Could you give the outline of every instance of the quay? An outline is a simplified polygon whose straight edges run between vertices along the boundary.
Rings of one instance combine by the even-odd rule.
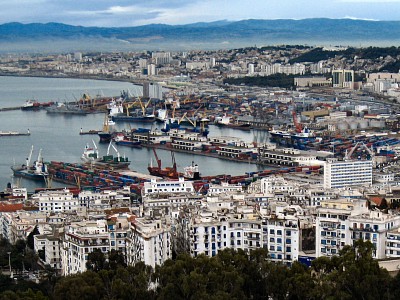
[[[79,134],[82,135],[92,135],[97,134],[101,132],[101,130],[95,130],[83,131],[82,127]]]
[[[20,110],[21,108],[21,106],[16,106],[18,107],[10,107],[0,108],[0,111],[5,111]]]
[[[28,128],[28,131],[25,133],[23,133],[15,131],[0,131],[0,137],[9,136],[30,136],[30,132]]]
[[[161,144],[157,144],[141,143],[142,148],[143,147],[150,148],[154,148],[167,151],[177,152],[189,154],[209,157],[238,162],[250,164],[257,164],[257,165],[270,167],[271,169],[275,168],[277,169],[281,167],[275,164],[272,164],[261,162],[259,160],[251,158],[247,158],[243,159],[225,156],[222,156],[217,153],[198,151],[187,150],[171,147],[170,145],[166,144],[165,145]]]

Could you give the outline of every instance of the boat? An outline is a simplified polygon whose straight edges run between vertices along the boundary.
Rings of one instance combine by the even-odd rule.
[[[155,121],[155,115],[153,114],[149,114],[151,115],[133,115],[135,116],[130,115],[128,116],[124,115],[120,115],[112,116],[112,121],[117,122],[130,122],[147,123],[151,123]]]
[[[99,156],[98,149],[94,141],[92,140],[94,147],[92,147],[88,144],[86,144],[84,151],[82,154],[81,159],[84,162],[89,163],[93,163],[97,161],[99,161]]]
[[[100,142],[104,143],[105,142],[109,142],[112,140],[114,132],[113,127],[114,124],[116,124],[112,121],[111,120],[109,115],[107,114],[106,113],[105,117],[102,131],[98,132],[98,135],[100,139]]]
[[[52,114],[60,114],[79,115],[87,115],[88,113],[89,112],[75,105],[71,105],[62,103],[56,103],[52,105],[45,108],[46,112]]]
[[[86,164],[90,164],[91,166],[95,166],[110,169],[127,169],[130,164],[130,162],[127,157],[124,156],[122,157],[116,147],[112,143],[112,141],[110,141],[107,151],[107,154],[102,157],[103,158],[98,158],[98,154],[97,147],[92,148],[87,145],[85,146],[85,150],[81,158],[82,160],[86,160]],[[116,156],[109,153],[112,147],[116,153]]]
[[[108,115],[112,117],[112,116],[123,115],[124,111],[123,110],[123,100],[124,99],[120,98],[116,100],[113,98],[109,104],[107,104]]]
[[[122,133],[117,133],[114,137],[113,139],[116,145],[121,146],[125,146],[132,147],[136,148],[141,147],[141,142],[137,140],[136,141],[131,139],[124,134]]]
[[[11,168],[15,177],[22,177],[34,180],[41,181],[45,181],[49,174],[47,169],[47,165],[43,162],[42,153],[42,149],[39,150],[38,158],[37,159],[33,164],[34,165],[30,166],[30,162],[32,157],[33,151],[33,147],[32,145],[30,153],[26,161],[26,164],[24,164],[20,166],[12,166]]]
[[[31,100],[26,100],[26,101],[22,107],[21,105],[21,110],[36,110],[40,109],[41,105],[38,101],[34,100],[33,100],[29,99]]]
[[[192,164],[184,168],[184,172],[183,176],[185,179],[192,180],[198,180],[201,178],[200,175],[198,166],[196,163],[195,165],[193,161],[192,160]]]
[[[314,133],[307,128],[305,128],[300,132],[295,132],[280,130],[272,130],[269,132],[271,136],[271,141],[281,146],[287,147],[291,147],[296,149],[305,150],[307,147],[307,143],[311,143],[316,141],[316,137]]]
[[[183,175],[177,171],[177,167],[173,151],[171,154],[173,162],[173,166],[171,167],[162,168],[161,161],[161,159],[159,159],[157,154],[155,148],[152,148],[156,159],[157,165],[158,166],[153,166],[152,161],[151,159],[149,166],[148,167],[149,174],[154,176],[165,177],[173,179],[177,179]]]
[[[249,131],[253,128],[251,124],[249,123],[232,123],[231,121],[231,117],[225,115],[221,117],[217,117],[215,120],[214,125],[221,127],[231,128],[234,129],[238,129],[242,130]]]

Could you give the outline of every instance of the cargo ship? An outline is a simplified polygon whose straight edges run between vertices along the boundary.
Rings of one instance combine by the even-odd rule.
[[[271,141],[281,146],[287,147],[291,147],[296,149],[303,150],[307,149],[307,144],[311,142],[315,142],[316,138],[315,134],[306,128],[299,132],[291,132],[287,131],[273,130],[269,132],[271,136]]]
[[[127,169],[130,164],[130,162],[127,157],[123,156],[122,158],[116,147],[112,143],[112,141],[110,141],[107,151],[107,155],[106,155],[101,158],[99,157],[99,153],[96,144],[92,140],[94,147],[91,147],[87,144],[84,149],[81,159],[83,162],[92,166],[95,165],[103,168],[116,169]],[[112,147],[116,153],[116,156],[109,154]]]
[[[173,163],[173,167],[168,167],[162,168],[161,161],[158,156],[154,147],[153,149],[152,147],[155,158],[156,158],[157,166],[153,166],[152,161],[151,159],[148,169],[149,173],[154,176],[164,177],[174,179],[178,179],[179,177],[183,177],[183,174],[182,174],[177,171],[177,167],[173,151],[171,154]]]
[[[30,163],[32,156],[34,147],[32,145],[30,153],[26,161],[26,164],[24,164],[20,166],[12,166],[11,168],[15,177],[22,177],[38,181],[43,181],[45,182],[49,174],[48,172],[47,165],[43,162],[42,153],[42,149],[40,149],[37,160],[36,160],[31,167]]]

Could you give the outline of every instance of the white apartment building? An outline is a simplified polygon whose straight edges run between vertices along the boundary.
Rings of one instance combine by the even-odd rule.
[[[393,229],[387,232],[386,247],[386,257],[391,258],[400,258],[400,228],[396,228],[398,229]]]
[[[208,195],[217,195],[223,193],[243,193],[243,186],[239,184],[230,184],[227,182],[222,182],[219,184],[215,184],[211,183],[209,184],[209,188],[207,192]]]
[[[359,199],[334,199],[330,200],[327,200],[321,203],[321,207],[317,209],[316,228],[316,257],[337,255],[342,248],[346,245],[351,245],[352,241],[349,217],[366,213],[368,213],[367,200]]]
[[[200,212],[195,216],[193,216],[191,221],[187,225],[190,233],[188,237],[189,239],[189,247],[191,255],[195,257],[201,254],[211,257],[217,255],[218,252],[226,248],[241,249],[245,251],[262,247],[261,220],[255,215],[235,215],[225,214],[221,212],[216,216],[210,211],[205,210]]]
[[[379,211],[369,211],[368,213],[349,217],[350,230],[351,238],[353,243],[357,240],[361,239],[365,241],[369,241],[374,245],[373,258],[380,259],[386,258],[387,254],[390,254],[391,249],[387,249],[388,236],[390,231],[400,227],[400,216],[387,214]]]
[[[260,180],[261,186],[261,190],[259,191],[263,194],[270,194],[275,192],[278,191],[282,192],[283,191],[290,192],[288,191],[293,191],[295,186],[293,183],[286,180],[281,176],[268,176],[270,177],[265,177]]]
[[[263,233],[263,247],[268,249],[269,254],[272,261],[281,262],[289,265],[294,261],[298,260],[300,248],[301,232],[298,217],[290,215],[285,215],[282,213],[278,213],[275,215],[268,215],[263,218],[262,227]]]
[[[58,234],[54,234],[34,235],[34,249],[37,254],[40,251],[44,251],[44,259],[41,258],[44,263],[47,264],[60,273],[62,268],[61,259],[61,249],[62,243]]]
[[[37,203],[39,207],[39,211],[44,212],[51,212],[57,213],[69,211],[77,211],[80,205],[78,199],[67,189],[57,191],[46,191],[40,192],[32,196],[32,199]]]
[[[108,220],[86,221],[73,223],[65,228],[65,232],[62,250],[62,275],[65,276],[86,271],[86,263],[88,259],[88,255],[96,248],[106,254],[113,249],[116,250],[124,251],[125,247],[125,239],[130,226],[131,216],[123,215]]]
[[[145,182],[144,185],[142,196],[146,196],[150,194],[165,193],[192,193],[195,191],[193,186],[193,182],[189,181],[185,181],[184,178],[179,178],[178,180],[162,181],[158,181],[154,179],[153,179],[149,182]]]
[[[335,188],[340,188],[350,186],[367,186],[372,184],[372,160],[346,160],[342,161],[330,159],[325,162],[324,169],[324,188],[328,189]]]
[[[164,262],[172,257],[171,230],[171,226],[167,224],[162,220],[157,219],[147,218],[137,218],[132,223],[126,239],[126,259],[128,265],[132,265],[142,260],[147,265],[154,267],[157,265],[162,265]]]

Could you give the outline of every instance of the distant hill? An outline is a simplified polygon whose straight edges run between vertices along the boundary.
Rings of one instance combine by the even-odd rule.
[[[21,51],[96,50],[134,50],[145,49],[152,50],[156,49],[171,50],[210,49],[233,48],[256,45],[297,44],[320,45],[385,46],[391,45],[400,46],[400,21],[369,21],[346,19],[314,19],[292,20],[287,19],[269,20],[262,20],[251,19],[239,21],[218,21],[208,23],[204,22],[184,25],[175,25],[155,24],[132,27],[89,27],[75,26],[58,23],[33,23],[29,24],[11,23],[0,25],[0,48],[4,51]]]

